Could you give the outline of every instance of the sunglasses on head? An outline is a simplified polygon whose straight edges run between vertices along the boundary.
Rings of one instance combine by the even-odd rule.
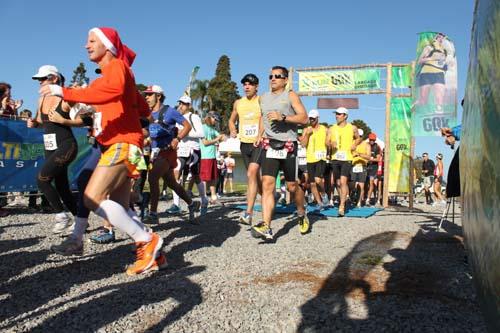
[[[288,77],[282,74],[271,74],[270,76],[269,74],[269,79],[272,80],[273,78],[278,79],[284,79]]]

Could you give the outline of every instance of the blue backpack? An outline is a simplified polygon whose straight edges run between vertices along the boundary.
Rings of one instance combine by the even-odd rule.
[[[150,136],[153,139],[152,144],[152,148],[165,148],[171,143],[172,139],[176,137],[178,133],[178,128],[173,124],[164,124],[164,113],[171,107],[167,105],[166,107],[161,109],[159,114],[158,121],[150,124],[149,128]]]

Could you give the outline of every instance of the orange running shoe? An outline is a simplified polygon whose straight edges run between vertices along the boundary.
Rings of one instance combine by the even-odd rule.
[[[158,252],[161,248],[163,244],[163,240],[157,233],[152,233],[152,238],[150,242],[136,242],[136,262],[132,265],[126,271],[127,275],[132,276],[143,273],[149,269],[155,262],[156,257]]]
[[[167,262],[166,257],[163,252],[160,251],[156,259],[148,271],[158,271],[166,268],[167,266]]]

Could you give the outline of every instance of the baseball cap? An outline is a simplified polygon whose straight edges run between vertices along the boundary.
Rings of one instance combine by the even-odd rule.
[[[207,116],[214,118],[215,121],[220,122],[220,116],[214,111],[209,111],[207,114]]]
[[[164,94],[164,91],[161,86],[157,85],[150,85],[152,86],[148,86],[146,90],[144,90],[144,93],[151,93]]]
[[[377,139],[377,135],[376,134],[372,132],[372,133],[369,134],[368,137],[369,140],[375,140]]]
[[[319,112],[315,109],[313,109],[309,111],[308,116],[310,118],[318,118],[319,116]]]
[[[37,73],[34,75],[32,77],[33,80],[36,80],[40,78],[44,78],[50,75],[57,76],[61,76],[61,75],[56,67],[52,65],[44,65],[39,68]]]
[[[436,156],[436,158],[440,159],[441,161],[443,159],[443,155],[440,153],[439,152]]]
[[[192,101],[190,97],[185,95],[184,95],[180,97],[178,101],[183,103],[186,104],[191,104]]]
[[[335,113],[339,113],[348,115],[348,111],[347,109],[343,107],[340,107],[336,109]]]

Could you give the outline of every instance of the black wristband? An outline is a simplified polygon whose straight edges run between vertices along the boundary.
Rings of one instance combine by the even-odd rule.
[[[287,115],[286,117],[286,115],[282,114],[282,119],[281,119],[284,123],[286,120]]]

